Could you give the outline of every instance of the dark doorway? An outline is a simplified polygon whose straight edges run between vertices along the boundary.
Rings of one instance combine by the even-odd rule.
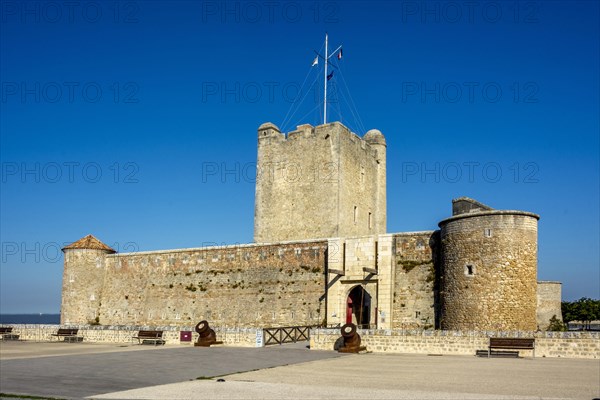
[[[355,323],[360,328],[369,328],[370,320],[371,297],[367,291],[361,286],[355,286],[350,292],[347,299],[346,323]]]

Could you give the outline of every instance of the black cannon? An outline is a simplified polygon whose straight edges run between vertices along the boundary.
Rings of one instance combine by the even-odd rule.
[[[343,345],[338,348],[338,352],[347,353],[357,353],[361,351],[365,351],[366,347],[361,345],[361,339],[360,335],[356,332],[357,326],[351,323],[347,323],[341,327],[341,333],[343,340]]]
[[[195,330],[199,335],[197,340],[194,345],[195,346],[205,347],[209,347],[214,344],[221,344],[224,342],[216,340],[216,335],[215,331],[211,328],[206,320],[203,320],[196,325]]]

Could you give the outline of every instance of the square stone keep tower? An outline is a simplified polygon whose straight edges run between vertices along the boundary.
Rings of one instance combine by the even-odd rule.
[[[338,121],[314,127],[308,124],[298,126],[296,130],[287,134],[281,133],[278,127],[271,123],[262,124],[258,130],[258,150],[255,200],[254,241],[261,243],[320,238],[357,236],[386,233],[386,144],[384,136],[377,130],[369,130],[362,139]]]

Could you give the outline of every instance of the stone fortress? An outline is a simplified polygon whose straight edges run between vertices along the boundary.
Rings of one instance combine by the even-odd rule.
[[[415,328],[453,330],[508,330],[533,331],[546,328],[553,314],[560,318],[561,283],[537,281],[537,229],[539,216],[530,212],[495,210],[470,198],[463,197],[452,201],[452,215],[439,223],[439,230],[393,233],[386,233],[386,140],[379,130],[370,130],[361,138],[340,123],[334,122],[319,126],[303,125],[285,135],[272,122],[259,126],[254,237],[252,244],[126,253],[117,253],[91,234],[65,247],[61,316],[61,324],[188,326],[206,318],[214,327],[267,327],[355,323],[363,327],[382,329]]]

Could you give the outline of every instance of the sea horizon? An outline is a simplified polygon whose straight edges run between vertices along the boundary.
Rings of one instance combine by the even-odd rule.
[[[60,313],[3,313],[0,316],[0,324],[60,324]]]

